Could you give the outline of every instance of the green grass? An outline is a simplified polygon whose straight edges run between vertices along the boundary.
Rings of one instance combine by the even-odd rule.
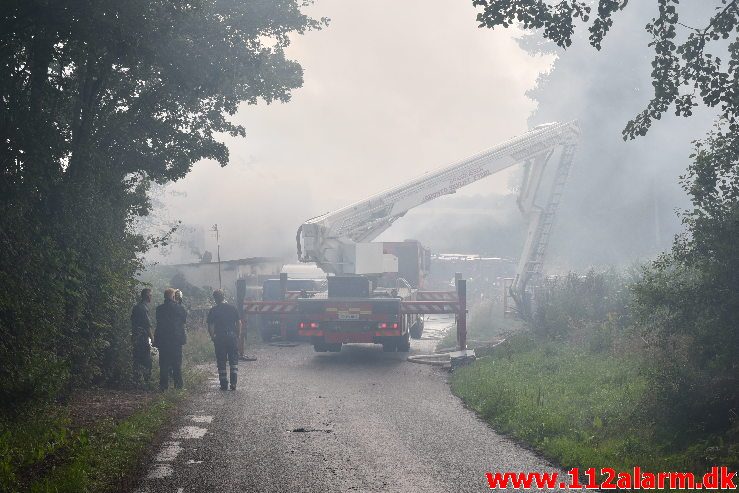
[[[650,391],[648,380],[642,374],[638,360],[631,356],[591,352],[563,343],[537,344],[525,335],[517,335],[510,338],[491,355],[455,372],[451,381],[453,391],[497,430],[523,441],[564,467],[612,467],[618,470],[629,470],[636,465],[655,471],[684,470],[702,473],[711,461],[706,455],[716,444],[710,436],[681,450],[676,448],[671,441],[653,434],[653,423],[641,413],[640,404],[643,396]],[[726,456],[712,459],[718,463],[731,464],[731,459]]]
[[[110,420],[99,422],[89,428],[75,429],[71,427],[65,407],[59,406],[33,409],[13,419],[0,420],[0,491],[17,491],[37,493],[119,492],[136,474],[142,457],[148,453],[160,429],[168,423],[178,404],[188,394],[185,390],[159,393],[140,411],[117,423]],[[194,388],[201,384],[204,378],[202,374],[185,369],[185,388]]]
[[[183,359],[185,366],[188,364],[200,364],[215,361],[214,346],[206,329],[194,331],[188,331],[187,338],[187,343],[183,348]]]

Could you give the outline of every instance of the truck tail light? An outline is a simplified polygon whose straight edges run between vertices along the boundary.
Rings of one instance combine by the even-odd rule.
[[[379,329],[387,329],[388,325],[389,324],[382,322],[384,323],[379,323],[378,326]]]
[[[315,329],[317,329],[319,326],[320,325],[316,322],[311,322],[310,324],[310,328]]]
[[[305,329],[306,327],[306,323],[304,322],[300,322],[298,325],[299,329]]]
[[[398,323],[393,323],[392,325],[392,329],[397,329],[398,327]]]

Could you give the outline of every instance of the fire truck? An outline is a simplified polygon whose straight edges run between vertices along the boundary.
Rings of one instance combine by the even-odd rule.
[[[418,313],[409,313],[402,302],[415,300],[429,266],[430,252],[416,240],[382,243],[384,255],[393,256],[393,271],[369,275],[334,275],[327,278],[328,290],[315,297],[298,299],[298,334],[309,338],[318,352],[339,351],[344,343],[370,343],[381,344],[384,351],[396,351],[407,352],[410,348],[410,338],[420,339],[423,331],[423,317]]]
[[[297,315],[299,334],[310,338],[317,352],[340,351],[343,343],[381,343],[385,351],[409,351],[411,337],[421,337],[423,324],[422,315],[436,313],[464,314],[464,292],[424,292],[424,277],[428,267],[428,251],[415,241],[385,243],[372,241],[410,210],[515,165],[523,163],[524,171],[517,204],[528,222],[528,231],[516,274],[507,292],[521,314],[527,310],[531,286],[541,276],[544,257],[555,216],[574,157],[580,134],[577,121],[541,125],[522,135],[462,161],[338,210],[308,220],[299,227],[296,238],[300,262],[314,262],[328,274],[328,290],[318,296],[268,303],[245,304],[246,312],[273,312]]]

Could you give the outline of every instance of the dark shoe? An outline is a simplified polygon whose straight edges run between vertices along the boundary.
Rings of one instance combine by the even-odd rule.
[[[224,391],[228,390],[228,387],[223,385],[221,385],[220,388],[220,390]]]
[[[235,389],[236,391],[236,386],[237,385],[234,384],[230,385],[230,390],[234,391]]]

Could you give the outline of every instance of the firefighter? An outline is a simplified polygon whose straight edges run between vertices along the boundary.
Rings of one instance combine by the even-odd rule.
[[[175,289],[169,288],[164,291],[164,303],[156,307],[156,317],[157,325],[153,344],[159,349],[160,383],[160,390],[166,390],[169,385],[169,376],[171,371],[175,389],[181,389],[183,385],[182,374],[182,346],[186,343],[184,328],[187,314],[183,307],[174,301]]]
[[[226,361],[228,360],[230,372],[230,389],[235,391],[237,382],[239,353],[238,352],[238,341],[241,331],[241,322],[237,309],[225,302],[223,290],[217,290],[212,293],[216,305],[209,312],[207,318],[208,330],[211,338],[214,343],[215,352],[221,390],[227,390],[229,386],[226,369]]]
[[[150,341],[152,338],[148,306],[152,299],[152,290],[147,287],[141,290],[139,303],[134,306],[131,314],[132,336],[132,365],[134,381],[138,384],[143,380],[144,384],[148,385],[150,380],[152,364]]]

